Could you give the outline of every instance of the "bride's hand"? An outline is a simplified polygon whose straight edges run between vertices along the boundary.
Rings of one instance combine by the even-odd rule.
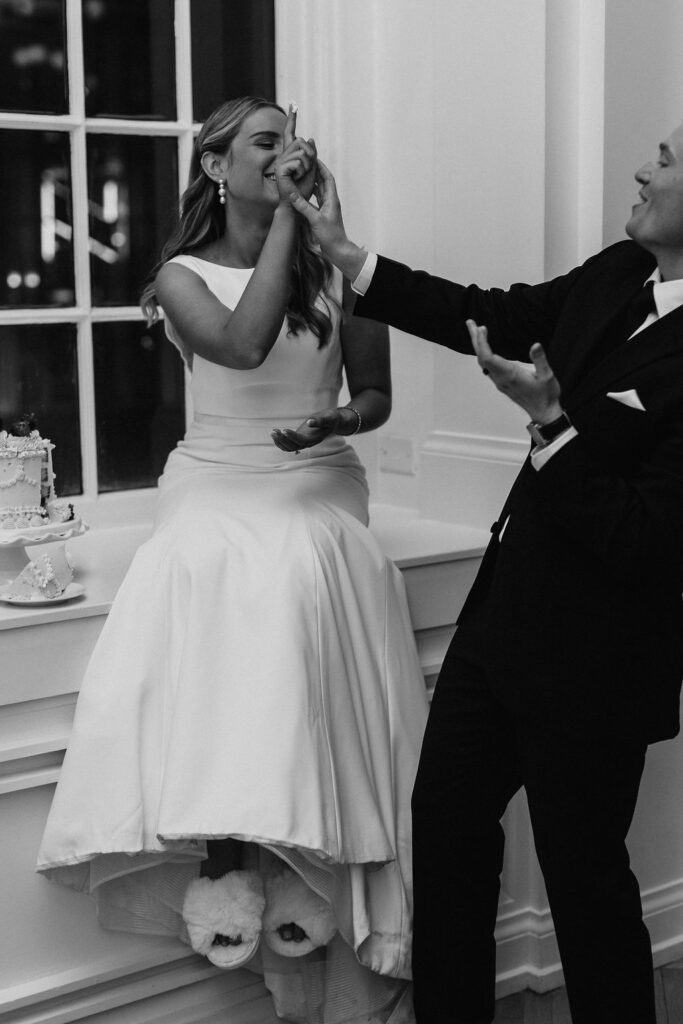
[[[337,433],[342,421],[342,414],[338,408],[330,408],[315,413],[300,424],[296,430],[274,428],[271,432],[271,437],[275,445],[283,451],[296,453],[302,449],[314,446],[333,434]]]
[[[317,150],[313,139],[305,140],[295,136],[297,110],[290,103],[284,134],[284,150],[275,162],[274,169],[281,201],[289,205],[291,192],[297,191],[307,199],[313,194],[317,171]]]

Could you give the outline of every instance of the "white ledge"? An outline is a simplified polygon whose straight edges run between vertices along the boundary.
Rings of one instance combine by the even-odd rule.
[[[84,586],[85,594],[69,602],[50,605],[22,606],[0,603],[0,630],[53,623],[107,614],[135,551],[151,534],[151,523],[92,529],[88,533],[68,541],[69,557],[74,566],[75,580]],[[414,510],[392,506],[375,504],[371,506],[370,528],[389,557],[403,570],[425,565],[478,557],[482,554],[490,536],[488,530],[423,518]],[[46,545],[34,549],[35,553],[49,549]]]

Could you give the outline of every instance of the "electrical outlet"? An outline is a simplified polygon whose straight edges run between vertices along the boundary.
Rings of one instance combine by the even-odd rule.
[[[392,436],[382,436],[379,442],[379,471],[408,475],[414,475],[415,469],[414,443],[412,439]]]

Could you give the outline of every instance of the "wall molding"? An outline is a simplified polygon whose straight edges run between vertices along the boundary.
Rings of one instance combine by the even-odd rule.
[[[201,1024],[223,1019],[230,1008],[239,1024],[270,1024],[274,1019],[270,1000],[260,978],[247,971],[221,972],[199,957],[180,954],[117,978],[94,973],[77,981],[68,977],[48,979],[51,985],[40,994],[30,993],[24,985],[0,1002],[0,1019],[7,1024],[64,1024],[81,1020],[96,1020],[108,1024]],[[550,912],[547,907],[524,906],[507,910],[503,902],[496,931],[498,947],[497,998],[501,998],[526,986],[542,994],[564,983]],[[653,954],[656,967],[672,961],[683,953],[683,879],[643,892],[643,914],[653,939]]]
[[[480,528],[495,519],[529,451],[529,444],[523,437],[513,438],[480,435],[463,432],[436,430],[430,434],[421,448],[420,459],[420,514],[426,517],[468,524]]]
[[[422,447],[423,452],[436,455],[465,458],[487,462],[502,462],[518,466],[522,464],[529,450],[529,443],[524,440],[501,437],[490,437],[466,433],[437,430],[429,434]]]
[[[550,278],[569,270],[603,247],[603,213],[605,118],[605,0],[548,0],[546,7],[546,232],[545,277]]]
[[[151,967],[129,973],[121,978],[91,979],[76,986],[56,983],[52,990],[37,996],[0,1001],[0,1020],[7,1024],[65,1024],[78,1021],[95,1021],[101,1024],[205,1024],[215,1019],[225,1021],[232,1009],[231,1019],[246,1024],[271,1024],[275,1019],[270,998],[260,976],[247,970],[221,971],[199,956],[181,954]]]
[[[498,949],[497,997],[501,998],[526,987],[542,994],[565,983],[549,907],[535,907],[529,905],[508,910],[501,909],[496,930]],[[683,878],[642,892],[643,918],[651,935],[653,956],[655,967],[674,961],[683,955]],[[600,917],[600,907],[595,908],[596,924]],[[609,924],[605,934],[609,942]]]

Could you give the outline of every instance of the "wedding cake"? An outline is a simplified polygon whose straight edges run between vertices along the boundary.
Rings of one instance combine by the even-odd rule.
[[[0,430],[0,531],[19,531],[29,537],[48,528],[56,528],[77,521],[72,503],[57,499],[54,490],[54,475],[52,467],[52,453],[54,446],[49,439],[41,437],[34,419],[25,417],[12,425],[10,431]]]

